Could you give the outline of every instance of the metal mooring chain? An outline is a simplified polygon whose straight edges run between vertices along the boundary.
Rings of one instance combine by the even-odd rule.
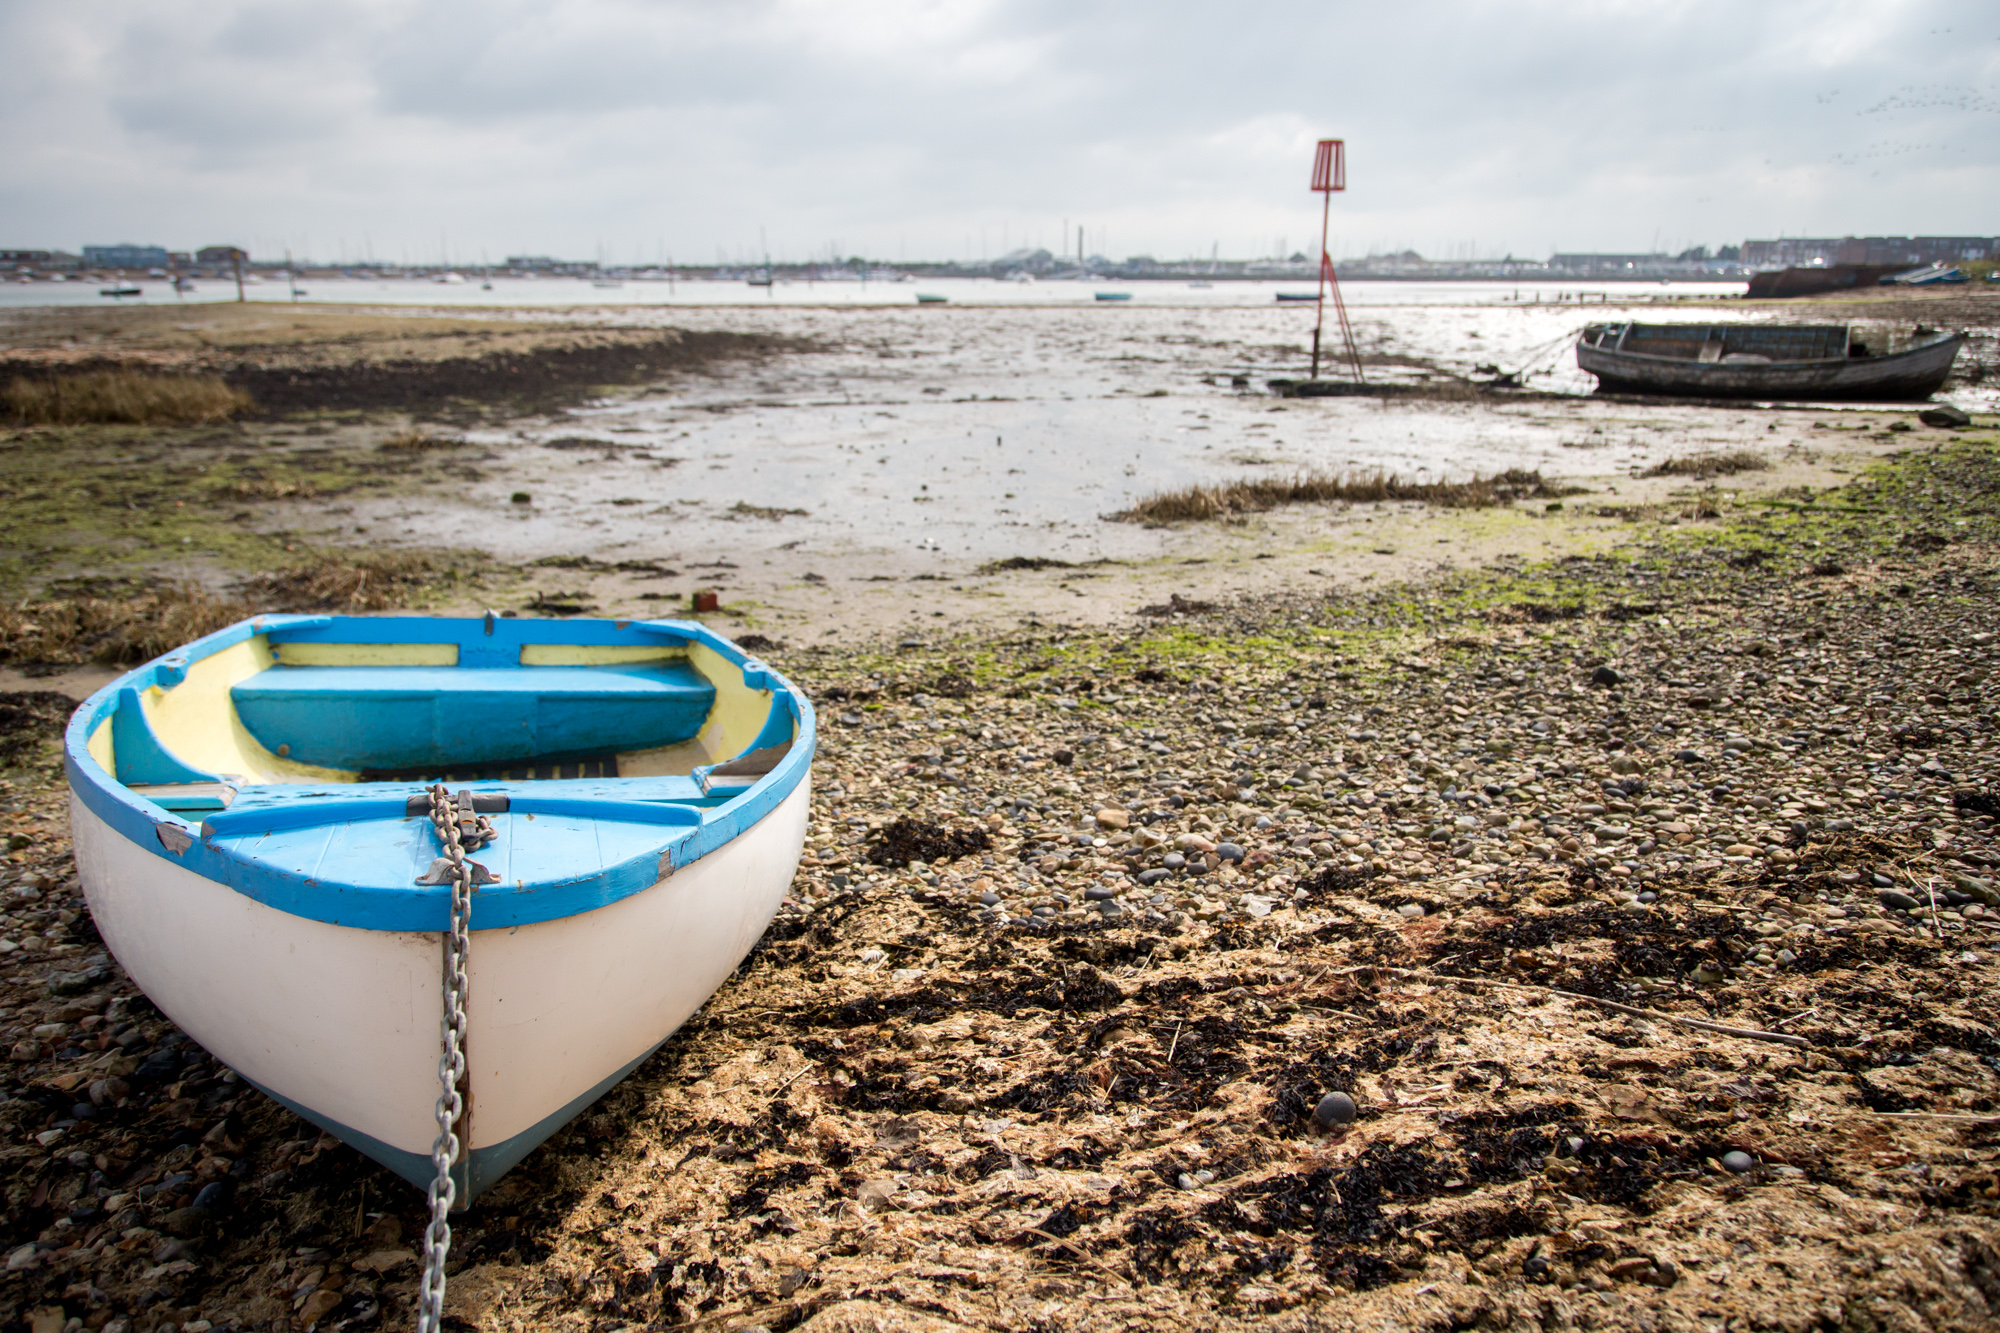
[[[462,791],[455,803],[441,783],[429,788],[430,816],[451,870],[450,926],[445,938],[445,969],[439,1069],[440,1095],[435,1109],[439,1132],[431,1153],[435,1174],[428,1193],[431,1216],[424,1240],[425,1266],[419,1294],[418,1327],[421,1333],[439,1333],[446,1282],[445,1265],[450,1243],[449,1211],[456,1195],[451,1170],[461,1147],[455,1128],[464,1108],[459,1086],[465,1074],[467,963],[474,868],[464,855],[495,837],[490,819],[474,813],[470,791]]]

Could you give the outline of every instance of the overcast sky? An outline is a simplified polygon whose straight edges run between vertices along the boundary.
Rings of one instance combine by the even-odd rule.
[[[772,255],[970,258],[1026,244],[1073,249],[1079,223],[1094,254],[1247,257],[1310,247],[1319,211],[1307,188],[1314,139],[1345,136],[1351,189],[1333,202],[1336,255],[1413,247],[1430,256],[1672,248],[1783,234],[2000,234],[2000,4],[1992,0],[1413,0],[1399,4],[906,0],[806,3],[733,0],[0,0],[0,248],[136,241],[182,248],[230,241],[317,256],[472,263],[516,253],[695,262]]]

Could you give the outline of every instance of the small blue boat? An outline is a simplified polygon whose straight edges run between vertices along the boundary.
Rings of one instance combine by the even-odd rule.
[[[1131,294],[1126,292],[1097,291],[1094,295],[1097,302],[1122,302],[1131,300]]]
[[[1960,268],[1942,263],[1934,263],[1883,277],[1879,285],[1921,286],[1962,284],[1970,280]]]
[[[766,928],[795,872],[805,834],[816,721],[808,700],[776,671],[697,623],[522,620],[269,616],[241,622],[142,665],[88,698],[65,736],[74,847],[89,908],[111,952],[162,1011],[247,1081],[421,1187],[433,1180],[455,881],[470,881],[458,1154],[451,1167],[461,1201],[477,1194],[646,1059],[730,974]]]

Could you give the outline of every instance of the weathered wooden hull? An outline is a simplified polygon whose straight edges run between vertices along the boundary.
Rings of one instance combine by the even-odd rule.
[[[1966,337],[1957,333],[1891,355],[1753,364],[1708,363],[1591,346],[1580,339],[1576,348],[1578,367],[1597,377],[1602,391],[1714,398],[1842,400],[1905,400],[1926,398],[1942,386]]]

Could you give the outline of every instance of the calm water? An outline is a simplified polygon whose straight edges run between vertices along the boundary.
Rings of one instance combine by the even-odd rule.
[[[1154,305],[1201,307],[1270,306],[1278,293],[1313,291],[1311,280],[1219,282],[1209,288],[1168,281],[1078,283],[1074,281],[1019,283],[988,279],[913,280],[905,282],[780,282],[768,290],[740,282],[683,282],[631,281],[605,288],[586,280],[494,278],[489,292],[474,278],[463,284],[440,284],[428,279],[310,279],[300,283],[308,301],[350,304],[438,307],[551,307],[882,306],[915,305],[918,293],[945,296],[948,304],[989,306]],[[1615,303],[1669,296],[1713,298],[1741,294],[1742,283],[1453,283],[1356,281],[1341,288],[1350,306],[1415,305],[1502,305],[1586,294],[1593,301],[1601,294]],[[151,306],[236,299],[232,281],[200,281],[193,293],[178,296],[166,281],[146,280],[137,298],[101,298],[98,282],[0,284],[0,306],[147,304]],[[292,299],[284,282],[267,282],[244,289],[248,300],[283,303]],[[1097,302],[1098,292],[1130,294],[1128,302]]]

